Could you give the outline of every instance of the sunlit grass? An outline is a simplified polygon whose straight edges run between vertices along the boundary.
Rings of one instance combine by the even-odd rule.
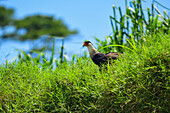
[[[52,68],[47,66],[43,68],[35,62],[28,60],[5,65],[6,66],[1,65],[0,70],[0,111],[5,112],[169,112],[169,105],[168,98],[170,98],[169,91],[169,80],[170,64],[169,66],[170,58],[170,42],[170,35],[165,35],[162,33],[157,33],[151,37],[150,35],[146,36],[144,42],[136,45],[136,51],[130,51],[125,48],[124,56],[117,61],[116,61],[114,65],[109,67],[107,71],[99,72],[98,67],[92,63],[90,59],[81,57],[77,58],[75,63],[71,63],[65,62],[57,66],[55,70],[52,70]]]

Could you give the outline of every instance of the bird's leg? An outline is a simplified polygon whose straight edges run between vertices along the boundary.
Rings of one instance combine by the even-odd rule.
[[[103,74],[103,72],[106,72],[107,68],[106,66],[100,66],[99,69],[100,73]]]
[[[108,65],[106,64],[102,65],[100,65],[99,68],[100,73],[102,74],[108,71]]]
[[[101,73],[102,70],[100,66],[99,70]]]

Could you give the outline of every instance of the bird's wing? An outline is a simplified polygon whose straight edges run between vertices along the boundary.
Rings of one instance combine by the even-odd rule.
[[[94,63],[100,67],[101,65],[108,62],[108,59],[106,55],[102,53],[97,53],[93,55],[92,59]]]
[[[115,52],[111,52],[104,54],[108,57],[106,58],[110,58],[114,60],[118,59],[119,55],[119,53]]]

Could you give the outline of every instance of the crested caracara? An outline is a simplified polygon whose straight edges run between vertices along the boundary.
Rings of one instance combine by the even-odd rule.
[[[110,52],[105,54],[103,53],[98,52],[94,47],[92,43],[90,41],[86,41],[83,43],[83,47],[86,46],[87,47],[91,58],[94,63],[99,66],[99,67],[101,71],[101,68],[104,64],[106,67],[107,69],[107,66],[106,66],[109,62],[110,65],[114,60],[117,60],[120,54],[116,52]]]

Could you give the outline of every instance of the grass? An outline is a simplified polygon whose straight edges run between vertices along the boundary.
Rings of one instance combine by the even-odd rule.
[[[54,70],[50,68],[41,69],[39,65],[30,61],[20,62],[13,62],[15,63],[0,66],[0,111],[3,112],[95,112],[126,112],[133,113],[140,112],[166,112],[170,111],[170,100],[169,102],[170,95],[169,91],[170,55],[170,35],[165,35],[162,33],[156,33],[151,36],[149,35],[142,38],[139,44],[136,45],[136,51],[134,52],[125,49],[124,56],[112,66],[111,66],[106,70],[104,72],[100,73],[97,66],[93,64],[89,58],[78,57],[76,63],[72,64],[66,62],[61,64]]]
[[[143,4],[144,0],[133,0],[127,1],[129,0],[124,0],[125,2],[125,13],[122,13],[122,11],[121,7],[116,7],[118,6],[113,5],[113,16],[110,16],[110,19],[112,30],[113,31],[111,35],[104,38],[106,39],[103,41],[95,37],[96,42],[97,40],[97,45],[98,45],[102,52],[107,52],[111,51],[118,52],[123,52],[122,47],[120,47],[125,45],[123,44],[127,44],[125,46],[127,47],[132,46],[133,43],[130,43],[135,41],[136,43],[139,42],[143,34],[152,35],[156,31],[164,30],[164,33],[167,34],[170,27],[170,18],[165,9],[162,14],[157,7],[156,8],[155,3],[160,7],[158,8],[164,7],[162,8],[168,9],[155,0],[152,1],[151,8],[147,7],[147,9],[145,9],[143,8]],[[109,45],[114,45],[114,47],[112,46],[105,48],[102,47],[107,46]],[[127,42],[127,43],[124,42],[128,41]]]

